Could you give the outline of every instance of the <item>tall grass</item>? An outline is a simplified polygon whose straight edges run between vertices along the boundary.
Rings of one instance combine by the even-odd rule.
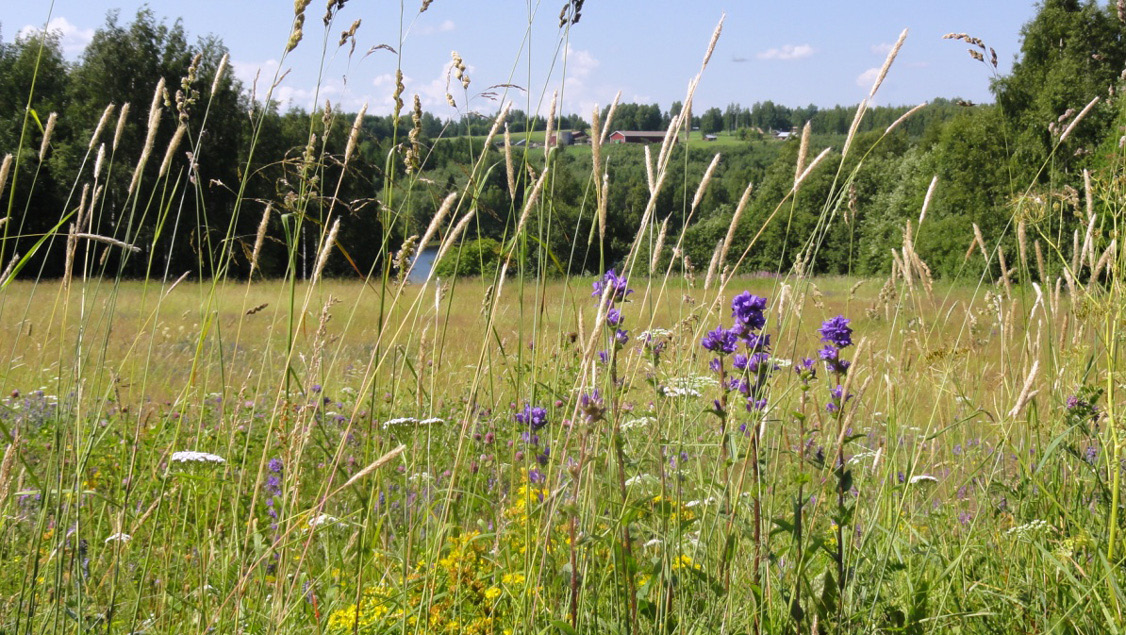
[[[982,271],[977,283],[935,281],[912,247],[912,236],[928,230],[923,209],[916,227],[907,226],[888,280],[816,279],[803,274],[833,224],[846,222],[856,161],[799,158],[793,188],[764,223],[785,223],[802,180],[814,170],[837,170],[837,181],[794,269],[751,279],[731,274],[758,243],[721,242],[706,280],[676,275],[684,227],[671,227],[656,203],[721,28],[717,28],[663,145],[646,154],[650,197],[629,256],[593,278],[552,278],[541,265],[550,221],[554,154],[509,168],[510,217],[500,265],[482,279],[405,281],[407,249],[395,269],[390,229],[407,213],[389,177],[384,187],[382,261],[360,281],[325,280],[320,274],[344,217],[317,193],[330,158],[312,133],[291,195],[277,202],[290,262],[285,280],[242,282],[226,279],[231,255],[200,265],[203,280],[173,279],[132,231],[145,216],[179,227],[178,208],[198,183],[164,168],[155,184],[135,178],[120,235],[100,237],[82,231],[83,209],[100,208],[97,172],[76,174],[73,190],[91,193],[36,246],[74,264],[66,283],[27,275],[23,253],[0,283],[3,458],[0,462],[0,630],[7,632],[225,632],[574,633],[771,632],[1115,632],[1123,621],[1119,332],[1124,307],[1117,233],[1123,198],[1116,169],[1087,188],[1102,228],[1080,249],[1021,224],[1067,278],[1033,280],[1025,253],[995,281],[988,277],[1000,237],[976,237],[965,267]],[[445,253],[457,254],[476,219],[475,190],[451,192],[435,230]],[[595,140],[585,217],[595,222],[573,249],[602,249],[606,188],[630,186],[608,178]],[[728,309],[745,291],[765,299],[764,324],[731,336],[733,351],[713,343],[743,320]],[[92,243],[149,260],[149,278],[130,282],[98,262]],[[499,116],[467,169],[477,184],[490,169],[492,140],[507,133]],[[319,235],[313,275],[301,271],[299,237],[309,229]],[[386,164],[426,160],[410,131]],[[302,43],[306,2],[298,2],[286,54]],[[823,323],[837,316],[848,317],[855,348]],[[708,184],[706,175],[686,205],[688,224]],[[18,206],[14,172],[4,192],[10,216]],[[180,140],[208,162],[198,132]],[[837,356],[851,366],[818,360],[828,340]],[[161,104],[154,100],[146,127],[162,124]],[[104,170],[132,168],[111,152]],[[870,96],[895,60],[896,45]],[[763,353],[754,366],[735,357]]]

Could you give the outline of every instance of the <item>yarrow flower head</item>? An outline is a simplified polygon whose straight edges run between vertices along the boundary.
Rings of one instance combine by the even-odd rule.
[[[217,455],[204,452],[192,451],[179,451],[173,453],[170,459],[172,462],[185,463],[209,463],[222,464],[226,462],[223,458]]]
[[[547,412],[545,408],[536,406],[532,406],[526,403],[523,411],[516,413],[515,418],[516,422],[527,425],[533,430],[538,430],[547,425]]]
[[[601,280],[596,280],[593,284],[593,290],[592,297],[600,299],[607,288],[611,288],[610,295],[610,304],[624,300],[626,296],[634,291],[628,288],[628,282],[625,276],[618,276],[613,268],[606,272]]]

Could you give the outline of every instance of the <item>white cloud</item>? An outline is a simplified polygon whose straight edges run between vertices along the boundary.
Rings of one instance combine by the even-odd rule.
[[[436,25],[428,24],[411,30],[416,34],[422,36],[432,35],[438,33],[453,32],[456,28],[455,21],[447,19]]]
[[[893,43],[881,43],[872,45],[868,48],[872,54],[886,57],[889,54],[893,47]]]
[[[84,52],[87,45],[91,42],[95,32],[94,29],[82,29],[73,24],[64,17],[58,17],[50,20],[47,24],[47,31],[59,36],[64,55],[71,58],[75,58]],[[26,25],[18,31],[18,38],[26,38],[42,31],[41,27]]]
[[[583,77],[587,76],[595,69],[600,66],[600,61],[595,58],[593,54],[586,50],[579,50],[575,49],[568,43],[566,50],[566,57],[568,73],[575,77]]]
[[[870,88],[874,83],[880,72],[880,68],[874,67],[866,70],[856,78],[856,84],[861,87],[866,88]]]
[[[757,59],[770,60],[780,60],[784,61],[804,59],[812,56],[815,52],[812,46],[807,44],[795,45],[788,44],[781,47],[768,49],[757,54]]]

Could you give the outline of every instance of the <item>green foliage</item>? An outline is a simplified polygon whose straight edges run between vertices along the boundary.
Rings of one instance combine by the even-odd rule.
[[[434,271],[435,275],[444,278],[451,278],[457,276],[494,276],[500,264],[502,252],[501,244],[494,239],[485,237],[466,242],[462,248],[452,250],[439,262],[435,264]]]

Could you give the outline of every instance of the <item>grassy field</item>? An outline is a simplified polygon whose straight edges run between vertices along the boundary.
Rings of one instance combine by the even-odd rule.
[[[1114,567],[1106,560],[1107,456],[1092,392],[1100,368],[1100,311],[1037,297],[1033,289],[936,285],[932,291],[878,280],[735,279],[721,294],[679,280],[634,278],[620,310],[629,341],[616,347],[612,330],[599,334],[591,280],[510,282],[490,314],[481,310],[487,287],[480,281],[407,287],[395,303],[386,298],[382,331],[379,291],[358,283],[327,282],[293,291],[278,283],[182,283],[171,290],[154,283],[13,284],[0,297],[6,359],[0,421],[21,447],[3,517],[5,627],[62,625],[79,630],[107,623],[122,631],[256,630],[271,625],[283,632],[349,632],[357,622],[379,631],[522,632],[569,628],[573,604],[577,628],[677,631],[693,623],[781,631],[794,613],[809,621],[984,632],[1019,619],[1045,632],[1057,624],[1106,624]],[[762,382],[766,408],[747,412],[737,391],[721,390],[700,337],[720,323],[731,325],[730,300],[744,290],[770,299],[764,318],[773,356]],[[848,315],[856,344],[846,385],[853,398],[832,413],[834,376],[821,366],[812,380],[793,371],[803,357],[817,357],[822,321]],[[591,381],[601,387],[601,408],[585,407],[580,392]],[[517,419],[527,406],[542,407],[543,427]],[[583,364],[595,348],[611,352],[606,363]],[[834,581],[842,557],[844,584]]]
[[[50,237],[65,261],[63,281],[17,274],[34,254],[16,255],[0,284],[0,633],[631,633],[1119,633],[1126,618],[1120,421],[1126,262],[1116,240],[1059,241],[1014,218],[1020,249],[1006,265],[996,236],[974,238],[959,281],[936,281],[914,251],[908,223],[887,279],[810,278],[800,271],[822,245],[828,225],[843,222],[856,172],[845,172],[850,136],[833,166],[799,151],[793,185],[763,226],[781,218],[810,171],[837,169],[832,190],[791,271],[742,279],[728,266],[757,245],[721,242],[706,273],[687,277],[654,268],[666,255],[676,264],[684,228],[668,228],[657,205],[673,153],[653,147],[643,184],[612,183],[592,146],[590,194],[581,211],[597,248],[606,224],[606,188],[640,186],[650,196],[627,258],[595,276],[557,279],[535,268],[532,211],[548,215],[553,154],[537,165],[466,163],[467,190],[451,192],[420,243],[455,249],[478,210],[473,188],[496,168],[512,183],[500,264],[484,278],[398,283],[410,255],[382,253],[378,269],[364,280],[338,281],[321,276],[345,213],[317,193],[334,191],[325,166],[348,167],[349,151],[334,157],[311,141],[273,203],[284,220],[287,277],[277,281],[130,281],[75,253],[88,240],[128,254],[155,250],[136,235],[95,236],[60,222]],[[203,189],[174,170],[146,183],[147,147],[114,209],[161,216]],[[417,176],[418,149],[405,142],[388,154],[385,193]],[[363,213],[379,214],[385,243],[406,211],[364,202]],[[1031,274],[1026,238],[1044,241],[1049,259]],[[268,227],[268,206],[252,249],[245,245],[252,275]],[[211,271],[227,272],[238,243],[227,239]],[[301,39],[306,4],[299,1],[288,53]],[[306,277],[304,233],[309,226],[317,263]],[[707,171],[686,209],[695,212],[713,174]],[[1126,205],[1116,199],[1105,214],[1115,228]],[[158,92],[147,124],[152,133],[162,118]],[[106,202],[93,186],[88,210]]]

